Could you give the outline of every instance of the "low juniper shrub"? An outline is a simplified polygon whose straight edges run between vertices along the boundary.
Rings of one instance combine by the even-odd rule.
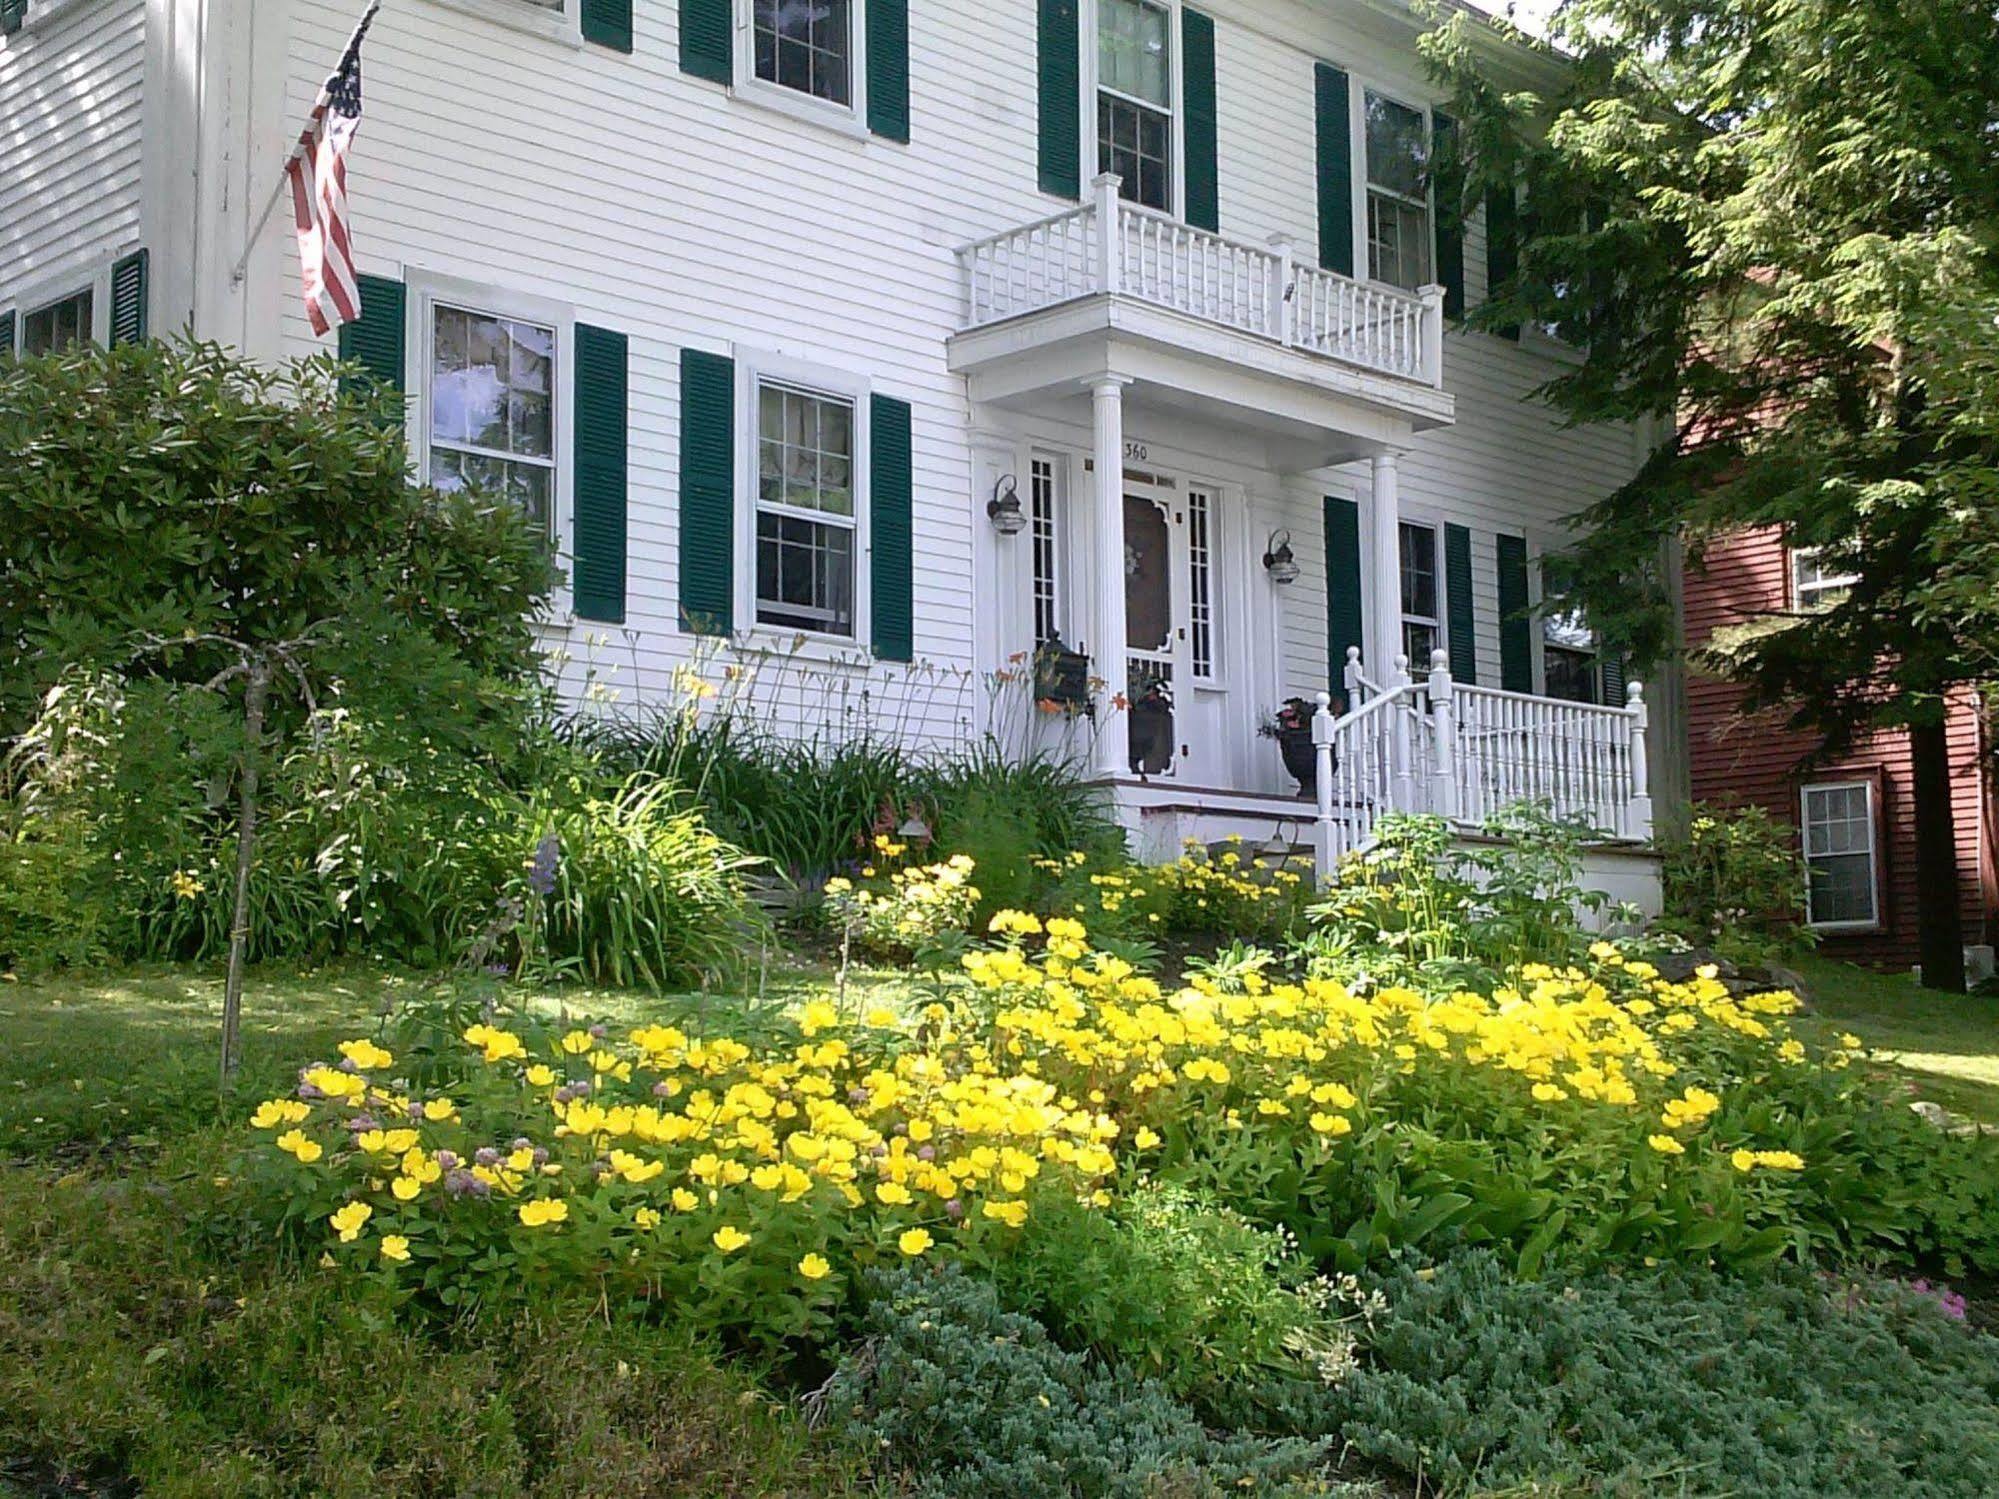
[[[863,1342],[845,1359],[824,1391],[822,1413],[843,1432],[877,1451],[883,1468],[925,1495],[1005,1494],[1016,1499],[1064,1499],[1216,1492],[1281,1492],[1323,1464],[1324,1450],[1318,1441],[1210,1436],[1193,1413],[1153,1381],[1118,1372],[1055,1346],[1039,1322],[1004,1310],[992,1286],[957,1273],[895,1272],[873,1276]]]

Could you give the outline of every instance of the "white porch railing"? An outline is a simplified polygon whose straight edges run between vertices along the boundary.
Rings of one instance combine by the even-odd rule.
[[[1090,295],[1123,295],[1236,331],[1361,367],[1439,386],[1442,372],[1442,288],[1427,287],[1417,294],[1365,283],[1296,263],[1289,240],[1279,236],[1264,247],[1210,233],[1120,199],[1115,175],[1094,181],[1091,203],[972,243],[957,251],[965,285],[965,327],[974,328]]]
[[[1400,656],[1388,684],[1376,687],[1362,675],[1357,650],[1349,650],[1346,674],[1348,701],[1360,706],[1339,717],[1331,712],[1329,695],[1322,694],[1312,730],[1318,755],[1318,852],[1321,871],[1330,871],[1345,854],[1370,846],[1379,818],[1389,812],[1432,812],[1473,830],[1506,805],[1524,801],[1542,804],[1556,815],[1581,817],[1606,836],[1641,841],[1652,835],[1652,811],[1645,737],[1648,717],[1641,684],[1631,683],[1624,706],[1584,704],[1457,683],[1450,675],[1446,653],[1436,651],[1428,678],[1412,681]]]

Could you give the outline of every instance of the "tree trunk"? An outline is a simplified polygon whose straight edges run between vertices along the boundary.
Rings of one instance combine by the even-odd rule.
[[[1961,993],[1965,988],[1960,893],[1952,802],[1945,712],[1940,705],[1934,722],[1926,721],[1909,729],[1913,779],[1919,951],[1923,984],[1927,987]]]
[[[247,676],[244,700],[244,745],[239,771],[239,810],[232,922],[224,1001],[220,1085],[225,1092],[240,1061],[239,1050],[241,1005],[249,926],[249,882],[254,861],[263,730],[271,680],[271,663],[261,655],[252,662]]]

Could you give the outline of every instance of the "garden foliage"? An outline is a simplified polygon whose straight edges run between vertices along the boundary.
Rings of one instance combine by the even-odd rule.
[[[1794,950],[1810,940],[1805,907],[1807,876],[1794,829],[1780,824],[1761,806],[1720,808],[1696,805],[1685,832],[1664,835],[1659,840],[1665,914],[1660,926],[1735,961],[1752,961]]]

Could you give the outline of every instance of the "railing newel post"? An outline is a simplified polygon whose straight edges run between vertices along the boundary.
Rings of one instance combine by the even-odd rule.
[[[1625,836],[1638,841],[1650,841],[1653,829],[1653,807],[1649,784],[1649,758],[1646,737],[1649,724],[1649,710],[1644,698],[1642,682],[1634,681],[1628,685],[1626,710],[1630,736],[1631,794],[1627,809]]]
[[[1457,769],[1454,684],[1449,669],[1447,651],[1433,650],[1428,683],[1431,733],[1433,737],[1431,811],[1455,822],[1460,816]]]
[[[1397,653],[1386,695],[1402,699],[1392,711],[1391,744],[1392,806],[1395,811],[1416,811],[1416,785],[1410,727],[1413,705],[1412,681],[1407,654]]]
[[[1443,285],[1432,283],[1417,289],[1421,307],[1419,344],[1421,361],[1418,376],[1437,388],[1443,385],[1443,305],[1445,290]]]
[[[1117,173],[1104,172],[1092,179],[1097,220],[1099,257],[1097,267],[1098,291],[1108,295],[1115,295],[1121,290],[1121,262],[1122,232],[1119,190],[1121,179]]]
[[[1294,275],[1294,244],[1290,235],[1281,233],[1270,237],[1268,243],[1275,257],[1275,282],[1271,295],[1277,335],[1284,347],[1291,347],[1296,341],[1296,318],[1292,290]]]
[[[1318,877],[1322,883],[1331,877],[1338,853],[1334,815],[1334,771],[1333,743],[1336,719],[1331,708],[1331,693],[1322,691],[1316,695],[1317,707],[1312,720],[1312,733],[1315,750],[1315,770],[1316,830],[1315,853]]]

